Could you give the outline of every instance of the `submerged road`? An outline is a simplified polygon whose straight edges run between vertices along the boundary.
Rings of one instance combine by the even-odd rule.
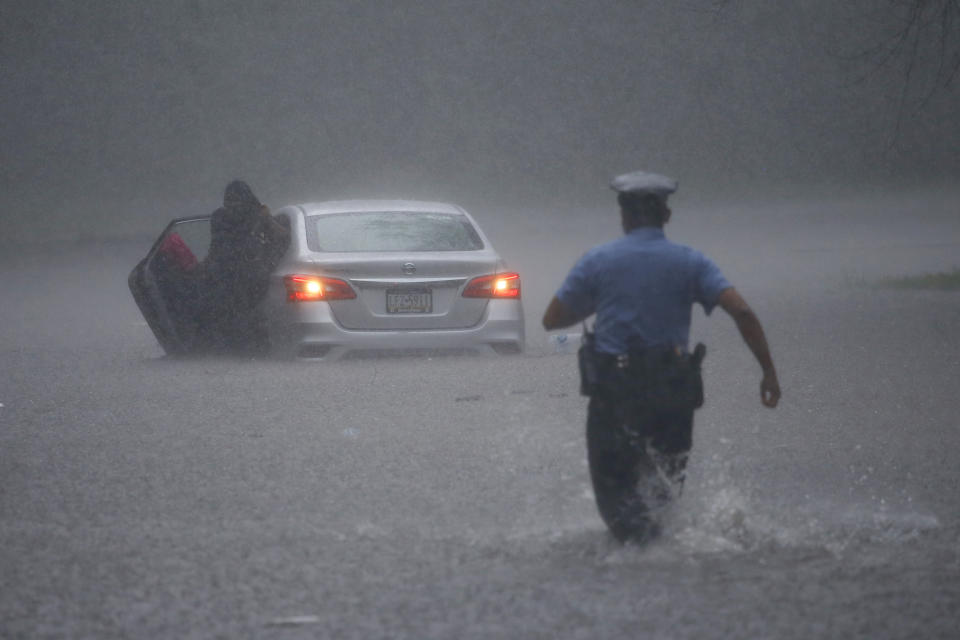
[[[689,483],[660,540],[646,547],[620,546],[607,535],[593,505],[581,431],[587,403],[577,393],[575,355],[551,355],[536,322],[563,269],[595,238],[574,222],[550,248],[552,258],[526,252],[514,265],[524,274],[529,336],[528,353],[514,357],[393,358],[326,363],[164,358],[124,287],[127,272],[146,247],[136,243],[76,247],[55,256],[27,253],[0,261],[4,302],[0,320],[0,638],[839,638],[954,638],[960,625],[960,435],[956,381],[960,378],[960,293],[874,289],[861,278],[928,268],[956,250],[957,224],[937,217],[922,236],[905,236],[892,221],[889,232],[816,234],[801,222],[776,234],[759,227],[722,239],[689,226],[676,231],[712,254],[742,289],[766,325],[785,389],[782,405],[773,412],[759,406],[759,372],[728,318],[696,316],[693,336],[711,347],[705,365],[708,404],[698,413]]]

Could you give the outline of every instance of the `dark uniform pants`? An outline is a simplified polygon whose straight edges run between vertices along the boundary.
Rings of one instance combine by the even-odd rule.
[[[666,506],[682,489],[687,459],[692,443],[693,409],[657,409],[631,399],[599,393],[590,398],[586,431],[589,464],[598,510],[612,533],[620,540],[643,539],[657,534],[657,510]]]

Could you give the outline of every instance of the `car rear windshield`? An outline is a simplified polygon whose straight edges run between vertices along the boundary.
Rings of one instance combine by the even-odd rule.
[[[326,252],[436,251],[466,251],[483,249],[483,243],[479,235],[468,219],[464,215],[430,212],[355,212],[308,216],[307,221],[307,241],[311,251]]]

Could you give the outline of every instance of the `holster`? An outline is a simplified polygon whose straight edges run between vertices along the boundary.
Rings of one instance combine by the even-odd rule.
[[[626,354],[617,355],[598,352],[595,348],[593,334],[585,330],[578,357],[581,382],[580,393],[586,396],[603,396],[612,400],[637,402],[652,409],[665,411],[697,409],[704,404],[704,396],[701,365],[706,353],[706,346],[699,342],[691,353],[677,349],[662,347],[634,349]]]

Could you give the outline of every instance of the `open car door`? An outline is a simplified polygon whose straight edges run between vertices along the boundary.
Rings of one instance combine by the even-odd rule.
[[[210,215],[174,219],[155,242],[144,259],[135,266],[128,278],[128,284],[135,301],[162,348],[169,355],[190,353],[199,340],[196,313],[199,304],[201,273],[210,245]]]

